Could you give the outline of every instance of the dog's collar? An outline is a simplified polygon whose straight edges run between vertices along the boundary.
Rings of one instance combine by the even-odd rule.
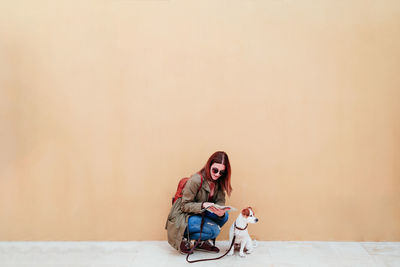
[[[248,225],[247,223],[245,228],[241,228],[237,227],[236,223],[235,221],[234,226],[235,228],[242,231],[247,229]]]

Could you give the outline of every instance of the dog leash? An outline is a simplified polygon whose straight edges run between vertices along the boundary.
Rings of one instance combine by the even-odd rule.
[[[221,256],[214,258],[203,259],[195,260],[190,260],[188,259],[190,254],[189,253],[186,258],[187,262],[192,263],[198,262],[205,261],[217,260],[222,258],[228,254],[228,253],[231,249],[234,244],[236,236],[234,234],[233,240],[232,238],[232,242],[228,250]],[[191,251],[190,253],[194,250],[195,246],[194,246]]]
[[[192,254],[196,246],[195,244],[193,247],[187,255],[186,260],[189,263],[193,263],[197,262],[206,261],[217,260],[222,258],[227,255],[230,250],[231,250],[236,238],[236,235],[234,234],[232,241],[228,250],[221,256],[214,258],[203,259],[195,260],[190,260],[188,259],[190,254]],[[204,223],[204,213],[202,213],[202,218],[199,237],[197,241],[199,243],[201,239],[201,235]],[[239,230],[243,230],[247,229],[248,225],[247,223],[245,228],[240,228],[236,226],[236,222],[235,220],[234,227]]]
[[[200,231],[199,237],[197,241],[197,243],[199,243],[201,239],[201,236],[204,224],[204,211],[202,214],[202,218],[201,222]],[[197,261],[189,261],[189,259],[188,259],[190,254],[192,254],[196,246],[196,244],[195,244],[187,255],[186,260],[187,262],[192,263]],[[188,241],[189,239],[189,233],[188,235]]]

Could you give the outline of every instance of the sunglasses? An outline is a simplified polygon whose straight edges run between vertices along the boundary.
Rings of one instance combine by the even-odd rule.
[[[225,171],[223,170],[219,170],[219,169],[214,167],[213,169],[212,167],[212,171],[215,175],[216,173],[217,175],[218,171],[221,176],[225,174]]]

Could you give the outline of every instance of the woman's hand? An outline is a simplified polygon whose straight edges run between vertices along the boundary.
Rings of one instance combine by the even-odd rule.
[[[208,208],[209,211],[212,212],[221,217],[222,216],[224,216],[225,212],[224,210],[217,208],[213,206],[211,206],[215,203],[208,202],[204,202],[202,206],[204,207],[202,208]]]
[[[212,212],[221,217],[224,216],[225,212],[224,210],[217,208],[213,206],[208,209],[208,210]]]

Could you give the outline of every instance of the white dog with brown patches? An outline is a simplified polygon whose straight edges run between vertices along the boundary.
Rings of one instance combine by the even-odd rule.
[[[248,223],[254,223],[258,222],[258,218],[254,217],[254,213],[253,208],[249,207],[244,209],[243,209],[241,213],[236,220],[232,225],[230,229],[229,238],[231,245],[234,235],[235,237],[235,243],[232,247],[228,254],[229,256],[233,255],[235,248],[240,246],[240,250],[239,254],[241,257],[245,257],[244,253],[250,254],[253,250],[254,246],[253,242],[250,237],[247,229]]]

